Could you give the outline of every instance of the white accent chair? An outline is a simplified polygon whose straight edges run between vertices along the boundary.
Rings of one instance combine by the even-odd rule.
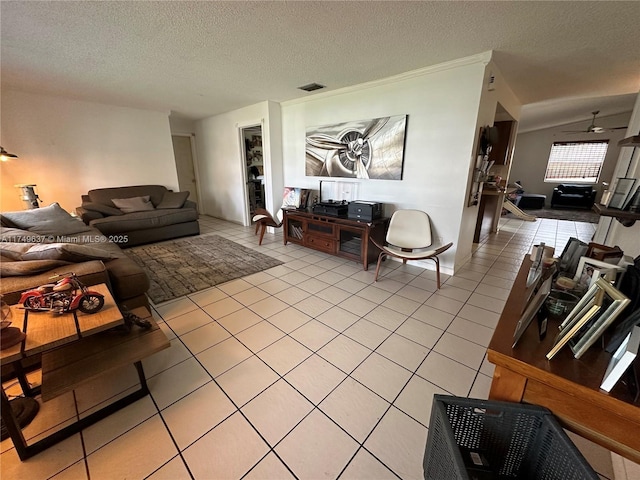
[[[375,276],[377,282],[381,263],[386,256],[390,256],[402,259],[404,265],[409,260],[432,260],[436,263],[437,285],[439,290],[441,286],[440,275],[439,255],[449,249],[454,244],[451,242],[443,246],[433,247],[432,240],[431,223],[429,217],[425,212],[419,210],[405,209],[396,211],[391,218],[385,240],[385,245],[381,245],[372,238],[372,242],[381,250],[378,259]]]
[[[280,208],[276,214],[277,222],[273,217],[268,211],[262,208],[257,208],[252,219],[256,225],[255,234],[259,233],[258,232],[259,227],[260,229],[259,245],[261,245],[267,227],[281,228],[283,220],[283,212]]]

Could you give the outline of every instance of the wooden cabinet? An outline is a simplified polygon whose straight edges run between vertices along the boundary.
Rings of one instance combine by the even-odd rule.
[[[370,240],[374,239],[381,244],[384,240],[390,218],[381,218],[368,223],[344,218],[315,214],[307,211],[293,210],[285,210],[283,224],[285,245],[289,242],[305,246],[309,248],[352,260],[362,262],[364,270],[368,270],[368,264],[376,261],[380,251]]]

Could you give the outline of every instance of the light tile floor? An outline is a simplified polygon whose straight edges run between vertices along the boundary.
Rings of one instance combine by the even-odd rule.
[[[202,234],[214,233],[282,260],[283,265],[154,307],[156,317],[173,346],[144,361],[151,395],[27,461],[20,463],[9,439],[1,442],[1,475],[8,479],[184,479],[304,479],[421,478],[432,398],[437,393],[487,399],[493,368],[484,355],[521,261],[533,244],[543,241],[560,253],[571,236],[589,241],[596,227],[592,224],[541,219],[534,223],[504,220],[500,232],[479,244],[471,260],[453,276],[443,275],[444,287],[437,292],[434,272],[387,260],[380,281],[373,283],[373,271],[364,271],[355,263],[293,245],[283,246],[281,234],[268,235],[260,248],[252,229],[208,217],[201,217]],[[44,405],[35,421],[23,431],[31,439],[131,390],[136,381],[134,368],[116,372]],[[29,378],[38,383],[38,371]]]

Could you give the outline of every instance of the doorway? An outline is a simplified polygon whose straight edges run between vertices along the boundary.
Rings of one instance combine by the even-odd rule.
[[[243,164],[244,182],[246,186],[246,200],[248,220],[252,218],[257,208],[266,208],[265,203],[265,194],[264,165],[262,135],[262,125],[253,125],[241,128],[241,137],[243,144]]]
[[[505,198],[509,191],[508,187],[511,164],[517,129],[517,121],[498,103],[496,109],[493,126],[489,128],[490,132],[486,133],[491,139],[491,147],[487,156],[490,166],[488,176],[481,185],[478,213],[473,242],[478,243],[489,234],[497,232]]]
[[[197,175],[197,171],[195,163],[195,139],[193,134],[173,134],[172,139],[177,174],[179,190],[191,192],[187,199],[196,202],[198,211],[200,211],[199,194]]]

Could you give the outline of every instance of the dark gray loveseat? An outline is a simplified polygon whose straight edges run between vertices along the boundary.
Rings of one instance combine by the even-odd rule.
[[[122,187],[94,189],[82,196],[82,205],[75,210],[86,224],[98,229],[102,233],[121,247],[126,247],[186,236],[199,234],[198,214],[195,202],[187,200],[190,192],[174,192],[160,185],[139,185]]]

